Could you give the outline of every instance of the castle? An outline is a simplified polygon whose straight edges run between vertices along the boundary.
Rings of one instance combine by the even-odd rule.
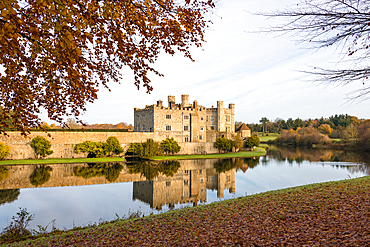
[[[31,139],[38,135],[42,136],[50,140],[54,153],[48,156],[50,158],[82,158],[87,156],[87,153],[81,153],[77,154],[74,150],[74,145],[86,141],[103,142],[110,136],[117,137],[121,145],[126,150],[132,142],[144,142],[148,139],[152,139],[157,142],[160,142],[171,136],[178,142],[181,147],[179,154],[196,154],[217,153],[220,151],[213,145],[217,138],[222,137],[229,139],[234,139],[237,133],[242,139],[250,136],[250,131],[246,126],[242,126],[235,134],[235,104],[229,104],[228,108],[223,108],[223,101],[217,101],[217,107],[207,108],[198,104],[198,102],[189,103],[189,95],[182,95],[182,102],[176,105],[174,96],[168,96],[168,107],[163,107],[163,102],[159,100],[156,104],[148,105],[143,109],[134,108],[134,132],[55,132],[51,133],[51,138],[47,133],[41,132],[32,132],[25,138],[21,136],[19,132],[9,132],[7,136],[3,135],[0,136],[0,141],[11,147],[11,151],[7,158],[10,159],[23,159],[36,158],[35,152],[30,145]]]
[[[229,138],[236,134],[234,125],[235,119],[235,104],[229,104],[228,108],[223,108],[223,101],[217,101],[217,108],[207,108],[198,104],[198,102],[189,103],[189,95],[182,95],[182,102],[176,105],[175,96],[170,95],[168,98],[168,107],[163,107],[163,101],[159,100],[156,104],[148,105],[143,109],[134,108],[134,132],[154,132],[159,133],[168,137],[174,137],[179,143],[196,142],[194,143],[214,142],[216,138],[220,135],[224,137]]]

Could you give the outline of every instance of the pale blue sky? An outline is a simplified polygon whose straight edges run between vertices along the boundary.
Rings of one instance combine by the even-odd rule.
[[[125,77],[120,85],[110,84],[111,92],[103,89],[99,92],[98,99],[93,104],[89,104],[86,111],[81,119],[88,123],[114,123],[124,122],[133,123],[133,108],[143,108],[147,105],[154,104],[159,99],[164,101],[166,105],[168,95],[175,95],[177,103],[181,101],[181,94],[190,94],[190,101],[197,100],[199,104],[208,107],[215,105],[218,100],[223,100],[226,107],[229,103],[236,103],[236,120],[248,123],[257,122],[263,117],[273,120],[279,117],[286,119],[290,117],[303,119],[325,117],[335,114],[343,114],[347,113],[362,118],[370,118],[370,100],[359,103],[345,104],[346,93],[354,90],[357,85],[349,86],[325,86],[305,80],[304,75],[296,70],[306,70],[311,66],[325,67],[334,66],[337,58],[336,50],[332,48],[327,50],[307,50],[302,46],[297,46],[289,35],[281,36],[274,34],[265,34],[247,33],[276,22],[262,17],[252,15],[247,12],[269,11],[297,3],[297,0],[285,0],[281,1],[271,0],[229,0],[220,2],[215,14],[210,16],[214,24],[206,31],[205,37],[207,41],[202,48],[192,48],[192,54],[196,62],[192,62],[181,54],[177,54],[173,57],[165,54],[161,55],[154,67],[166,76],[162,77],[151,76],[153,90],[152,94],[147,94],[145,89],[137,90],[133,83],[133,75],[129,70],[125,71]]]

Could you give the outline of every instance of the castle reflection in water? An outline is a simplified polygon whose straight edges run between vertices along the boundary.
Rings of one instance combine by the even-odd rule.
[[[3,166],[0,170],[0,205],[6,203],[17,200],[21,188],[76,186],[99,184],[133,182],[133,199],[142,201],[149,204],[151,208],[161,210],[164,205],[168,205],[172,209],[176,204],[191,203],[196,205],[207,201],[207,189],[217,191],[217,198],[223,198],[226,189],[231,193],[235,193],[235,172],[240,169],[244,172],[251,166],[258,164],[259,158],[219,159],[191,160],[156,162],[110,163],[55,164],[43,165],[21,165]]]

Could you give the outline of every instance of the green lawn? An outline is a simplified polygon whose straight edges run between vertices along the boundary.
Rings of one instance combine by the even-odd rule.
[[[258,136],[261,142],[267,142],[269,140],[274,140],[278,137],[281,135],[278,133],[268,133],[268,136],[264,135],[266,136],[262,136],[262,133],[260,133],[259,136]]]
[[[222,158],[228,158],[245,157],[264,156],[266,152],[264,148],[260,147],[255,149],[261,151],[255,151],[230,153],[215,154],[195,155],[184,155],[164,156],[158,156],[152,157],[149,159],[156,160],[170,160],[177,159],[175,160],[184,159],[201,159]]]
[[[47,159],[35,159],[15,160],[8,160],[0,161],[0,165],[15,165],[20,164],[18,165],[25,164],[50,164],[71,163],[85,163],[106,162],[110,162],[125,161],[125,159],[123,158],[118,157],[114,157],[112,158],[57,158],[51,159],[53,158]]]

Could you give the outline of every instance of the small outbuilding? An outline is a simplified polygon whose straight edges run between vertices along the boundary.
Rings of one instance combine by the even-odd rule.
[[[251,136],[251,132],[249,128],[244,124],[246,123],[243,123],[236,131],[237,134],[243,139],[245,139]]]

